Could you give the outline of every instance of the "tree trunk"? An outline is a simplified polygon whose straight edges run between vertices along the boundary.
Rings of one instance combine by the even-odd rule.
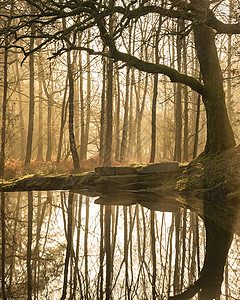
[[[175,105],[175,143],[174,160],[181,162],[182,154],[182,149],[181,145],[182,141],[182,106],[181,99],[182,101],[181,92],[182,85],[178,82],[176,86]],[[180,73],[181,69],[181,52],[182,46],[181,37],[179,33],[177,36],[177,62],[178,70]],[[178,32],[180,32],[182,28],[182,21],[178,21]],[[174,59],[174,54],[173,57]]]
[[[84,136],[84,149],[83,158],[86,159],[87,157],[88,138],[89,136],[90,118],[90,111],[91,105],[90,107],[91,101],[91,77],[90,60],[90,56],[88,52],[87,55],[87,100],[86,121]],[[88,40],[87,44],[89,48],[90,46],[90,28],[88,31]]]
[[[122,138],[120,154],[120,162],[121,162],[125,159],[126,155],[127,145],[128,124],[128,120],[129,102],[129,94],[130,72],[130,67],[127,67],[126,76],[126,91],[125,98],[124,113],[123,130],[122,134]]]
[[[200,109],[201,99],[201,95],[198,94],[197,99],[197,111],[196,116],[195,129],[194,142],[193,155],[193,159],[197,157],[198,144],[199,136],[199,130],[200,114]]]
[[[28,130],[27,143],[26,152],[25,165],[30,163],[32,154],[32,145],[34,121],[34,72],[34,55],[32,52],[29,56],[29,64],[30,80],[29,85],[30,89],[29,96],[29,111],[28,126]],[[34,38],[30,36],[30,51],[32,51],[34,47]],[[31,25],[31,34],[33,37],[35,29],[33,25]]]
[[[82,161],[84,157],[84,143],[85,139],[84,135],[85,133],[85,122],[84,117],[85,109],[84,104],[83,87],[83,72],[82,63],[82,59],[81,50],[79,53],[79,57],[80,75],[79,81],[80,97],[80,108],[81,124],[81,128],[80,132],[81,136],[80,143],[80,152],[79,157],[80,155],[80,161]]]
[[[215,34],[213,30],[205,25],[199,25],[194,28],[194,34],[197,53],[200,65],[200,68],[206,89],[206,96],[203,100],[205,106],[207,118],[207,140],[204,152],[206,154],[215,154],[233,147],[236,145],[234,136],[227,112],[225,100],[225,94],[223,88],[223,80],[215,43]]]
[[[24,122],[23,116],[22,99],[21,81],[19,73],[19,62],[18,55],[16,52],[16,70],[17,84],[17,88],[19,104],[19,110],[20,128],[20,133],[21,137],[20,144],[21,149],[20,158],[23,161],[25,157],[26,147],[26,136]]]
[[[157,105],[158,87],[158,73],[154,74],[154,85],[153,90],[152,109],[152,126],[151,145],[151,150],[150,163],[154,163],[156,154],[156,116],[157,114],[156,109]],[[161,17],[159,20],[159,24],[156,32],[155,51],[155,61],[158,65],[159,61],[159,36],[161,28]]]
[[[61,157],[62,147],[63,141],[64,127],[66,122],[67,110],[66,99],[67,95],[68,83],[68,77],[67,75],[66,81],[64,93],[62,106],[61,117],[60,133],[58,146],[57,159],[57,163],[60,163]]]
[[[80,168],[79,159],[77,151],[75,142],[74,129],[74,84],[73,80],[72,67],[70,55],[70,51],[69,53],[68,51],[67,56],[68,78],[69,80],[69,99],[68,103],[69,107],[69,135],[70,145],[70,149],[72,156],[74,167],[75,172],[78,172]]]
[[[112,111],[113,107],[112,98],[112,94],[113,74],[113,60],[109,58],[108,62],[107,81],[108,79],[107,86],[107,99],[106,108],[106,135],[105,142],[104,161],[104,166],[110,166],[111,164],[112,150]]]
[[[106,92],[105,94],[106,84],[106,62],[105,58],[102,58],[103,65],[102,78],[102,86],[101,103],[101,107],[100,126],[100,137],[99,156],[99,164],[101,165],[103,164],[104,154],[104,144],[105,120],[105,98]]]
[[[0,164],[0,177],[3,177],[4,173],[5,161],[5,157],[6,137],[6,122],[7,104],[7,100],[8,80],[8,52],[7,47],[8,43],[8,39],[6,37],[5,43],[6,49],[5,47],[4,54],[4,86],[2,108],[1,136],[1,145]]]
[[[39,53],[38,58],[38,72],[39,90],[39,96],[38,115],[38,147],[37,160],[39,161],[43,161],[43,135],[42,131],[43,127],[43,113],[42,109],[43,97],[42,86],[43,88],[43,70],[42,68],[41,57]]]
[[[188,141],[189,137],[188,118],[188,89],[186,85],[183,88],[184,109],[184,129],[183,148],[183,160],[186,162],[188,162],[189,158],[187,157],[189,156],[188,151]],[[186,75],[187,73],[187,47],[186,42],[187,44],[186,38],[183,38],[182,44],[183,56],[183,71]]]

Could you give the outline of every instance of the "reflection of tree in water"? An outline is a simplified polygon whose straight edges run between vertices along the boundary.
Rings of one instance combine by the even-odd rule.
[[[197,282],[204,259],[205,229],[202,222],[193,212],[171,205],[166,209],[170,212],[152,211],[139,205],[127,206],[94,205],[90,198],[72,193],[29,192],[20,194],[6,194],[5,209],[6,220],[5,265],[5,291],[8,299],[26,299],[28,292],[33,299],[166,299],[171,295],[181,292],[196,281],[191,290],[187,290],[188,295],[201,284],[205,284],[205,290],[201,295],[201,299],[209,299],[209,293],[214,289],[218,290],[222,280],[221,275],[226,252],[232,236],[216,225],[213,221],[205,220],[208,235],[207,242],[210,246],[207,251],[205,267],[202,272],[206,277]],[[239,285],[238,275],[239,264],[239,237],[235,236],[231,249],[225,274],[228,279],[222,286],[223,294],[230,295],[234,299],[238,299],[240,295],[237,289]],[[156,209],[158,205],[155,201],[147,205]],[[33,206],[33,213],[31,218],[31,202]],[[186,294],[178,299],[187,299]],[[29,242],[32,237],[31,250]],[[98,201],[104,203],[104,198]],[[158,209],[163,210],[163,206]]]

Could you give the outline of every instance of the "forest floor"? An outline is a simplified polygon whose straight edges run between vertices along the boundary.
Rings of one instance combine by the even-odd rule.
[[[4,179],[7,180],[18,178],[26,175],[35,174],[46,174],[44,175],[53,174],[70,174],[74,173],[74,168],[73,164],[72,159],[61,160],[58,164],[53,158],[53,161],[31,161],[31,163],[27,165],[24,164],[24,161],[13,159],[7,159],[5,166],[4,175]],[[90,171],[99,165],[99,161],[98,156],[94,156],[89,159],[82,161],[80,165],[80,171],[83,172]],[[119,165],[116,162],[115,165]]]

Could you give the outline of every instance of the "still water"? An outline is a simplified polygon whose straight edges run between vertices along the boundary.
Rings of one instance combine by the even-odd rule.
[[[137,204],[128,206],[118,205],[103,205],[95,198],[91,198],[77,193],[57,192],[37,192],[5,193],[5,237],[4,246],[1,238],[1,249],[4,249],[4,273],[1,266],[1,276],[4,280],[7,299],[167,299],[171,295],[181,292],[197,279],[204,262],[206,235],[203,222],[194,212],[180,207],[166,207],[166,212],[162,206],[154,205],[154,210]],[[240,239],[238,235],[234,235],[225,268],[221,292],[221,299],[240,299]]]

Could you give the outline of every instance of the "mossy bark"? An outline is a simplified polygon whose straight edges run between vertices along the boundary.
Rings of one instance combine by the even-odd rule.
[[[204,153],[207,154],[215,154],[234,147],[236,143],[228,115],[225,100],[225,95],[223,87],[223,80],[215,43],[215,34],[212,29],[204,25],[197,25],[194,30],[196,48],[203,80],[206,88],[206,95],[203,99],[206,111],[207,119],[207,140]]]

